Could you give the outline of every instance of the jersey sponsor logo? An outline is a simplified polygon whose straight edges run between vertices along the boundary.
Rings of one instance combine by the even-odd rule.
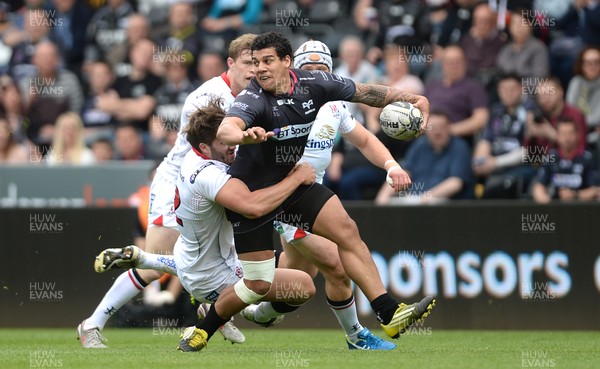
[[[243,111],[246,111],[248,108],[248,104],[247,104],[240,102],[233,102],[235,103],[231,106],[234,107],[235,107]]]
[[[555,173],[552,179],[552,183],[557,187],[564,187],[573,189],[577,189],[581,187],[583,181],[581,175],[577,174],[567,174]]]
[[[292,98],[288,98],[290,99],[281,99],[277,100],[277,104],[280,105],[294,105],[294,102]]]
[[[210,162],[208,162],[204,164],[193,173],[190,177],[190,182],[191,184],[195,183],[195,181],[199,173],[204,169],[212,165],[214,165],[214,163]]]
[[[296,138],[305,136],[309,134],[312,128],[314,121],[304,124],[294,124],[283,127],[279,129],[274,130],[275,135],[273,137],[274,139],[279,141],[284,140]]]
[[[309,149],[313,149],[324,150],[332,148],[334,144],[335,140],[333,139],[321,140],[317,140],[311,139],[307,141],[306,148]]]
[[[252,92],[245,89],[238,94],[239,95],[237,96],[248,95],[254,98],[254,99],[258,99],[261,97],[257,94]]]

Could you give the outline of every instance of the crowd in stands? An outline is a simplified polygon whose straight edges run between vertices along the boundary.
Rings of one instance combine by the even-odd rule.
[[[399,195],[384,186],[386,173],[368,162],[352,144],[339,137],[325,181],[344,200],[375,200],[378,204],[431,203],[453,199],[533,199],[539,202],[561,199],[600,200],[600,0],[356,0],[343,2],[326,0],[22,0],[0,3],[0,165],[91,165],[109,160],[160,160],[174,144],[185,97],[203,82],[225,72],[227,44],[240,33],[276,30],[289,36],[293,49],[312,37],[328,44],[334,56],[334,72],[359,82],[384,84],[429,97],[432,113],[426,133],[411,141],[396,141],[382,134],[379,123],[380,109],[349,103],[352,114],[386,145],[411,176],[414,186]]]

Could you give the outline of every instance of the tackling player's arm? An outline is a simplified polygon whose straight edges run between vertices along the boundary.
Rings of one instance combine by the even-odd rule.
[[[262,189],[251,192],[245,183],[235,178],[230,178],[218,193],[215,199],[217,203],[225,207],[250,219],[257,218],[267,214],[272,211],[280,205],[302,184],[306,185],[311,184],[315,181],[316,175],[314,169],[306,163],[301,163],[296,166],[285,179],[275,185]]]
[[[379,139],[378,139],[361,124],[358,121],[353,130],[343,135],[356,147],[357,147],[368,160],[375,165],[387,171],[389,178],[393,181],[391,185],[396,192],[406,189],[411,185],[411,180],[409,176],[394,159],[392,155]]]
[[[251,127],[247,129],[244,121],[240,118],[232,116],[233,117],[226,117],[220,125],[216,135],[217,139],[226,144],[231,146],[243,144],[255,144],[263,142],[275,134],[272,132],[267,132],[261,127]]]
[[[401,101],[409,102],[410,103],[420,110],[423,116],[423,122],[421,128],[424,132],[428,119],[430,110],[428,99],[424,96],[407,93],[395,88],[380,85],[356,83],[356,92],[350,101],[353,102],[362,103],[374,107],[384,107],[389,104],[394,102]]]

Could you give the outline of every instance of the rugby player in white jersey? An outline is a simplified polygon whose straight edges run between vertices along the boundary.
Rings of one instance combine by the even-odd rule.
[[[235,147],[225,145],[216,139],[216,132],[226,112],[216,102],[211,102],[191,115],[189,125],[185,128],[186,137],[193,149],[184,156],[176,185],[174,205],[176,220],[180,234],[173,251],[178,276],[185,289],[196,299],[203,302],[215,302],[225,288],[238,282],[244,277],[252,279],[257,272],[246,264],[243,270],[235,250],[233,229],[225,214],[224,206],[251,219],[263,216],[276,208],[301,185],[311,185],[315,179],[315,171],[307,164],[298,164],[286,178],[277,184],[261,190],[251,192],[245,184],[227,174],[228,165],[234,160]],[[262,300],[271,301],[272,307],[280,312],[293,311],[315,294],[315,288],[310,276],[303,271],[291,269],[275,269],[273,277],[275,286]],[[184,331],[178,347],[182,351],[200,351],[194,341],[196,327],[192,326]],[[292,286],[292,290],[281,291]]]
[[[223,108],[227,109],[233,102],[235,96],[245,88],[254,75],[250,46],[256,36],[252,34],[245,34],[232,41],[229,47],[228,71],[206,82],[187,97],[181,114],[179,134],[175,145],[159,166],[150,188],[150,206],[145,250],[162,255],[172,254],[173,246],[179,235],[173,208],[175,185],[182,159],[191,148],[183,132],[188,122],[189,114],[202,107],[212,98],[217,97],[222,99]],[[149,259],[139,267],[153,268],[158,270],[144,269],[130,269],[120,275],[106,294],[91,316],[86,319],[78,326],[77,334],[83,346],[87,348],[106,348],[106,340],[100,333],[108,320],[117,310],[134,297],[151,282],[159,278],[164,271],[176,275],[177,271],[168,258],[160,258]],[[220,327],[220,332],[233,342],[241,343],[245,340],[244,335],[229,321]],[[99,255],[101,259],[109,254]],[[125,259],[132,255],[122,255]],[[103,260],[99,260],[99,264],[103,265]]]
[[[350,279],[346,274],[339,258],[337,247],[334,243],[322,237],[307,233],[302,229],[276,221],[275,228],[282,236],[284,251],[277,266],[303,270],[314,277],[318,269],[326,279],[325,287],[328,303],[346,333],[346,341],[349,349],[378,350],[389,350],[395,348],[395,344],[385,341],[374,335],[359,323]],[[388,170],[388,175],[401,176],[406,174],[395,160],[387,148],[354,118],[343,101],[327,102],[319,111],[311,130],[300,162],[307,162],[316,170],[317,176],[316,182],[322,183],[325,172],[330,163],[333,145],[338,131],[352,143],[375,165]],[[332,69],[332,58],[328,47],[320,41],[311,40],[306,42],[298,48],[294,55],[294,68],[305,70],[318,70],[330,73]],[[263,302],[258,305],[250,305],[241,312],[246,319],[260,323],[270,321],[278,315],[267,302]]]

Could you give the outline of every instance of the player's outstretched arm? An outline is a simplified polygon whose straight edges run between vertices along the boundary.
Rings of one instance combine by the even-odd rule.
[[[401,101],[408,102],[412,104],[420,110],[423,116],[423,122],[421,128],[424,132],[427,124],[430,110],[428,99],[424,96],[407,93],[399,89],[380,85],[370,84],[356,83],[356,92],[350,101],[353,102],[363,103],[373,107],[384,107],[389,104],[394,102]]]
[[[250,219],[257,218],[267,214],[272,211],[280,205],[302,184],[308,185],[313,183],[317,177],[315,171],[311,166],[306,163],[301,163],[296,166],[285,179],[275,185],[262,189],[251,192],[245,183],[235,178],[230,178],[218,193],[215,199],[221,205]]]
[[[411,180],[409,176],[394,159],[392,155],[382,142],[370,132],[358,121],[354,129],[344,135],[354,146],[358,148],[361,152],[372,164],[385,170],[388,172],[388,176],[392,181],[391,186],[397,192],[404,190],[411,185]]]
[[[251,127],[247,129],[243,120],[237,117],[226,117],[221,123],[217,132],[216,138],[225,144],[231,146],[245,144],[254,144],[263,142],[275,134],[272,132],[267,132],[261,127]]]

